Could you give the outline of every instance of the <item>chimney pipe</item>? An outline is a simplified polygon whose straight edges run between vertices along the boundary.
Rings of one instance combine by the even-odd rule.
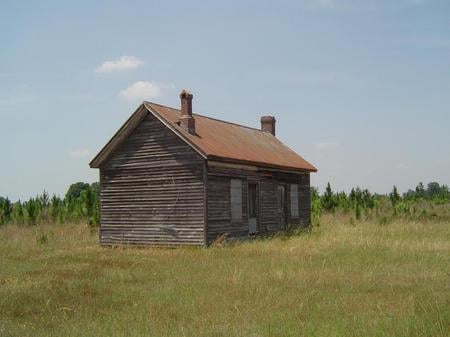
[[[192,115],[192,104],[193,94],[186,90],[183,90],[180,94],[181,105],[181,109],[180,124],[183,128],[191,134],[195,134],[195,120],[193,116]]]
[[[275,117],[271,116],[262,116],[261,119],[261,130],[265,132],[271,133],[274,137],[275,135],[275,125],[276,121]]]

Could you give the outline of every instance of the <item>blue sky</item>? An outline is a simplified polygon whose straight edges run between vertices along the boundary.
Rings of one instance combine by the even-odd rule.
[[[389,192],[395,184],[403,191],[421,181],[436,181],[450,185],[450,0],[389,0],[219,1],[142,2],[92,1],[34,1],[29,3],[3,0],[0,5],[0,136],[1,143],[0,195],[23,199],[45,190],[51,193],[64,194],[69,184],[76,181],[97,181],[99,172],[88,167],[88,162],[144,99],[172,106],[179,106],[178,93],[185,87],[194,93],[194,112],[259,128],[259,116],[270,114],[277,117],[277,135],[284,142],[318,167],[319,172],[312,177],[312,183],[322,190],[328,180],[336,189],[345,190],[358,185],[379,192]]]

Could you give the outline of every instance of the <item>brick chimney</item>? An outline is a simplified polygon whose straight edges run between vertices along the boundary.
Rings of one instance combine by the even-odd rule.
[[[183,90],[180,94],[181,105],[181,109],[180,124],[183,128],[191,134],[195,134],[195,120],[193,116],[192,115],[192,104],[193,94],[186,90]]]
[[[275,117],[271,116],[262,116],[261,119],[261,130],[265,132],[271,133],[274,137],[275,135],[275,125],[276,121]]]

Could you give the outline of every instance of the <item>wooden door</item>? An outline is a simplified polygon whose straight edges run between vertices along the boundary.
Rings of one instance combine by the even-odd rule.
[[[258,216],[259,210],[258,199],[258,187],[256,183],[251,183],[251,181],[248,185],[248,216],[249,234],[253,234],[257,233],[258,229]]]
[[[278,214],[278,221],[279,229],[286,229],[287,225],[286,208],[286,189],[284,185],[278,185],[277,192],[277,200],[278,204],[277,208]]]

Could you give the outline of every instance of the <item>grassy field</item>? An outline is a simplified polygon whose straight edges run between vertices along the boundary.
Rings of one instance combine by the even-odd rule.
[[[310,233],[266,239],[223,247],[167,249],[99,248],[97,235],[82,225],[37,226],[31,227],[3,226],[0,231],[0,336],[253,336],[450,336],[450,222],[393,222],[383,225],[367,222],[352,225],[330,216]]]

